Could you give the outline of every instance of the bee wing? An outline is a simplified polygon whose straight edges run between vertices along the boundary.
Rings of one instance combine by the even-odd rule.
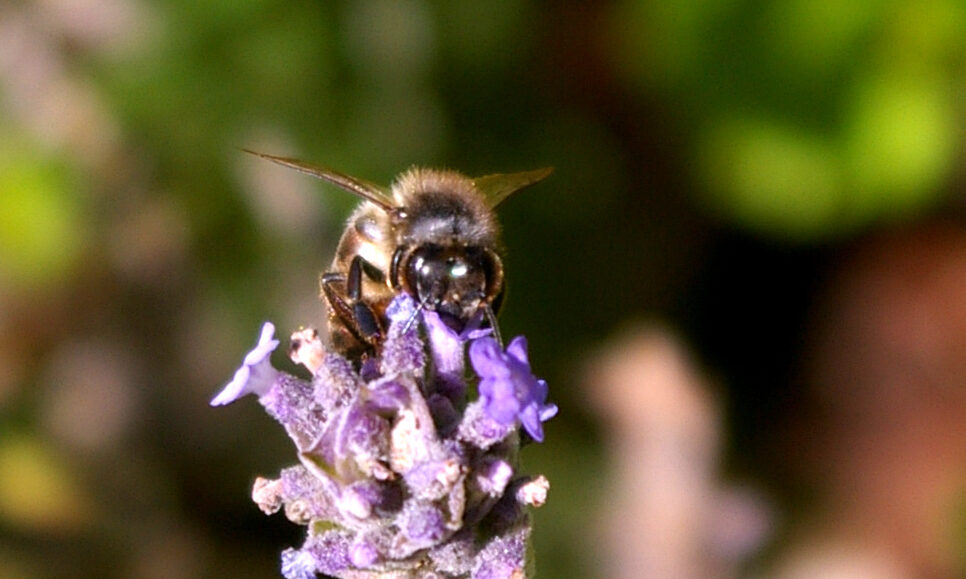
[[[523,172],[504,174],[492,174],[474,178],[473,182],[476,188],[482,193],[488,204],[493,209],[512,194],[544,179],[553,172],[552,166],[540,169]]]
[[[275,163],[324,180],[375,204],[387,212],[395,208],[395,203],[392,198],[390,190],[386,188],[362,179],[350,176],[320,165],[315,165],[294,159],[276,156],[244,149],[244,152],[266,159]]]

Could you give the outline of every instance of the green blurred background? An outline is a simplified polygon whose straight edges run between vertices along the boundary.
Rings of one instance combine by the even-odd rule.
[[[963,122],[966,111],[966,4],[953,0],[611,2],[375,0],[349,1],[0,0],[0,577],[273,577],[280,549],[301,542],[302,528],[259,512],[248,497],[254,475],[272,476],[295,458],[283,433],[252,400],[213,410],[206,403],[234,371],[264,320],[273,320],[283,337],[300,325],[324,324],[316,286],[355,200],[350,195],[239,152],[243,148],[298,157],[385,184],[411,164],[453,167],[472,175],[555,166],[553,177],[501,206],[510,292],[502,318],[503,334],[529,336],[534,370],[548,380],[561,414],[547,425],[547,441],[524,452],[525,470],[549,475],[550,502],[536,514],[536,556],[542,577],[599,577],[603,547],[595,542],[616,436],[592,399],[588,359],[620,331],[656,322],[680,337],[700,369],[712,376],[724,440],[713,476],[746,482],[767,497],[770,532],[732,572],[767,571],[793,543],[797,523],[811,520],[823,489],[822,468],[800,469],[788,463],[831,460],[807,442],[824,415],[810,393],[812,352],[821,351],[824,296],[833,304],[853,264],[880,263],[899,251],[914,253],[884,273],[923,262],[914,251],[939,255],[917,279],[948,269],[944,239],[958,248],[963,229]],[[961,506],[940,555],[913,557],[913,576],[954,576],[962,567],[966,519]],[[932,337],[912,347],[966,354],[966,316]],[[962,411],[966,372],[956,365],[939,380]],[[953,451],[946,471],[966,472]],[[932,305],[959,295],[951,292],[927,296]],[[938,227],[943,235],[909,246]],[[935,438],[963,440],[962,429]]]

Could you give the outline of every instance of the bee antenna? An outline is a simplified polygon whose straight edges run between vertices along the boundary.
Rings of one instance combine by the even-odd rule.
[[[490,304],[485,304],[484,309],[485,315],[490,326],[493,331],[493,336],[502,350],[503,348],[503,341],[500,333],[495,314]]]

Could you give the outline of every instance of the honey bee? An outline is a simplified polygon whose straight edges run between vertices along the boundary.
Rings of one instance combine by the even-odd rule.
[[[435,311],[447,325],[459,332],[471,323],[489,324],[499,341],[496,317],[505,289],[499,228],[494,209],[516,191],[541,181],[552,172],[551,168],[508,174],[495,174],[471,178],[455,171],[412,168],[397,177],[390,189],[323,167],[288,158],[250,151],[246,152],[324,180],[364,199],[349,218],[330,269],[320,277],[321,295],[328,309],[330,347],[354,360],[379,351],[387,330],[386,309],[393,297],[403,291],[414,299],[418,311]]]

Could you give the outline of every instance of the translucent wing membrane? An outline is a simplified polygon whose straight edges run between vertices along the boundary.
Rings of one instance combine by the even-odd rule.
[[[491,209],[496,207],[512,194],[538,182],[544,179],[554,170],[550,167],[530,171],[505,174],[501,173],[482,176],[473,179],[474,184],[484,196]]]
[[[275,163],[324,180],[356,195],[380,207],[388,212],[396,207],[389,189],[359,178],[353,177],[323,166],[307,163],[299,160],[256,152],[248,149],[242,149],[248,153],[265,159]]]

